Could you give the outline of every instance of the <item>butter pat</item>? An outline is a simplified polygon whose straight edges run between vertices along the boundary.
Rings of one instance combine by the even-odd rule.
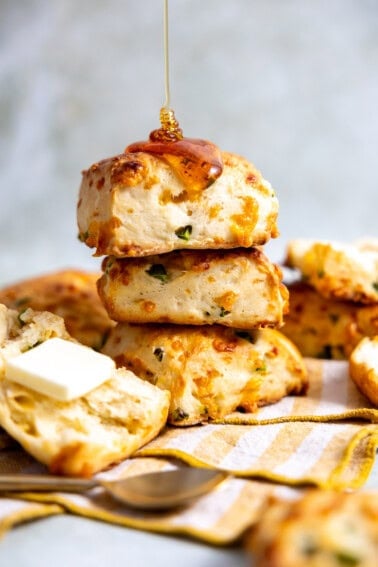
[[[83,396],[103,383],[110,379],[115,369],[115,363],[110,357],[96,352],[86,346],[58,338],[51,338],[28,351],[6,361],[5,364],[6,378],[59,401],[66,401]]]

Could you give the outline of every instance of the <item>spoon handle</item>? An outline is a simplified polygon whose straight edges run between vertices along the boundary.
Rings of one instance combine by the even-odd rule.
[[[0,476],[0,491],[4,492],[41,491],[51,492],[55,491],[72,492],[83,492],[88,490],[97,486],[97,481],[78,478],[68,478],[56,476],[43,475],[5,474]]]

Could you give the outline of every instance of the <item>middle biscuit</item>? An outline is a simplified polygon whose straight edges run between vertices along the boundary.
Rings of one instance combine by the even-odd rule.
[[[219,324],[231,327],[248,329],[266,327],[280,327],[288,307],[288,291],[281,281],[282,277],[280,269],[269,261],[260,249],[252,248],[227,251],[196,251],[182,250],[160,255],[138,258],[117,259],[113,257],[107,257],[103,263],[104,274],[98,282],[99,294],[111,318],[116,321],[134,323],[168,323],[192,325]]]

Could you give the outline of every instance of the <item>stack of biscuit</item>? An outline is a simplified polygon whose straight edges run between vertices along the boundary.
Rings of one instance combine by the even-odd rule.
[[[78,204],[79,239],[95,250],[95,256],[106,256],[102,263],[103,273],[98,283],[99,294],[110,318],[118,323],[111,331],[103,352],[144,379],[172,393],[168,421],[174,425],[188,425],[218,419],[235,410],[255,411],[258,407],[278,400],[288,393],[303,393],[307,385],[306,371],[300,354],[291,342],[275,329],[281,326],[288,302],[288,293],[281,281],[281,272],[263,253],[260,247],[277,234],[278,201],[272,188],[251,163],[230,153],[222,153],[223,171],[218,179],[201,192],[193,191],[164,159],[144,152],[124,153],[92,165],[83,175]]]
[[[285,264],[299,273],[299,280],[288,286],[290,294],[290,313],[286,315],[282,332],[297,345],[303,356],[333,359],[348,359],[354,349],[363,338],[378,335],[378,241],[374,239],[360,240],[353,244],[347,244],[330,241],[317,241],[305,239],[289,241]]]

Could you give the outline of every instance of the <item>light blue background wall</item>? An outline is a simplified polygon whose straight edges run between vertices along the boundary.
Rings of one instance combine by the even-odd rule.
[[[364,235],[377,235],[378,186],[378,2],[374,0],[170,0],[171,79],[172,103],[186,135],[214,140],[221,148],[239,153],[252,160],[275,187],[280,201],[280,238],[265,248],[272,260],[281,260],[287,239],[304,236],[350,240]],[[97,160],[122,151],[129,142],[144,138],[158,123],[158,113],[164,98],[162,47],[162,1],[153,0],[0,0],[0,284],[61,267],[98,268],[100,260],[91,258],[91,251],[76,240],[75,209],[81,170]]]

